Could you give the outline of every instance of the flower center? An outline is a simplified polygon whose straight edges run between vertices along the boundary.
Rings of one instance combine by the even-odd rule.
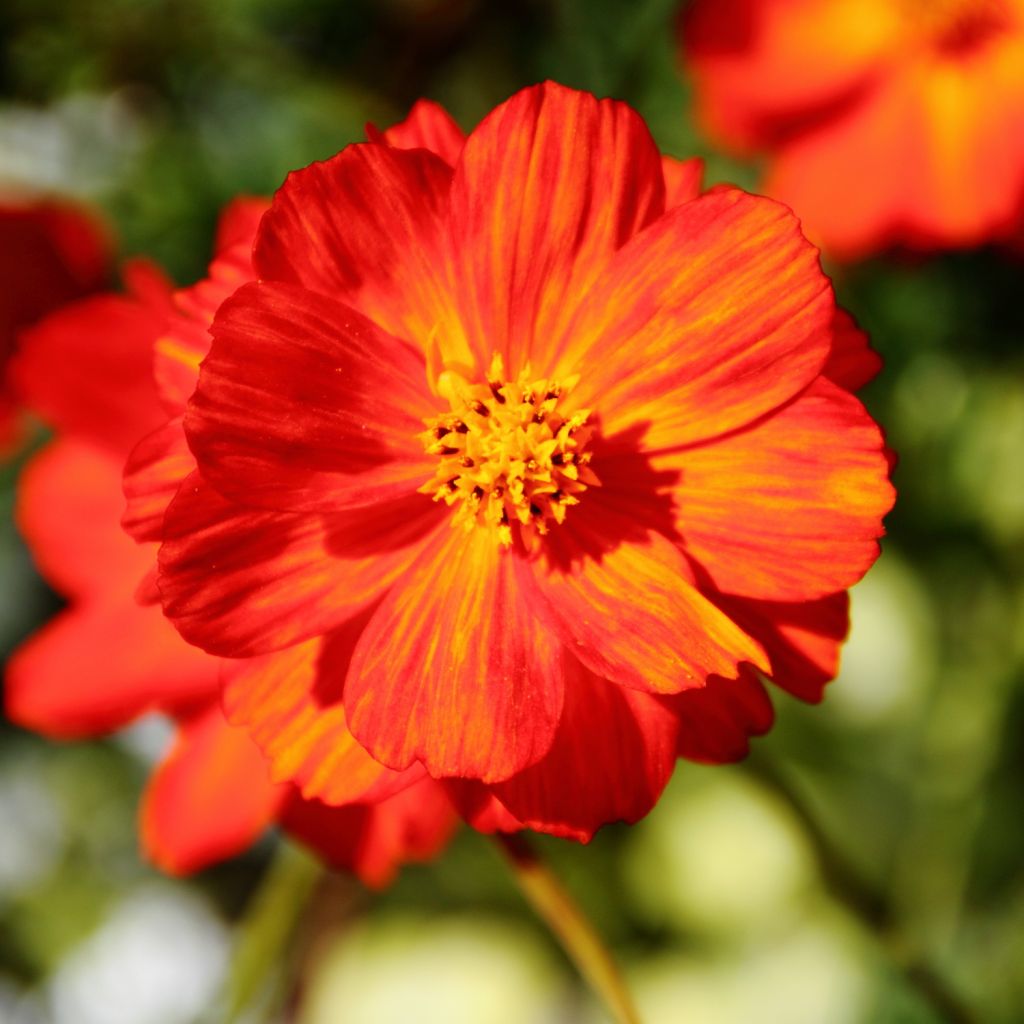
[[[1012,26],[1012,17],[1006,0],[902,0],[908,14],[924,33],[941,50],[958,52],[970,49]]]
[[[428,453],[440,456],[435,478],[419,489],[456,509],[452,522],[469,530],[478,525],[493,527],[502,545],[510,546],[516,524],[525,541],[547,533],[551,525],[563,523],[568,507],[579,503],[578,494],[600,482],[589,466],[591,455],[584,449],[592,431],[586,424],[590,412],[581,410],[567,416],[558,409],[560,400],[571,390],[578,378],[559,381],[532,378],[528,367],[513,381],[506,380],[500,355],[494,358],[485,384],[472,384],[451,370],[440,374],[439,390],[450,403],[451,411],[426,421],[429,430],[420,435]]]

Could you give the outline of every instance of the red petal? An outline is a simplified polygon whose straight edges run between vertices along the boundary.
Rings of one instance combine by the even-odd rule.
[[[513,553],[503,551],[489,530],[453,530],[429,547],[383,601],[357,643],[343,697],[353,733],[378,760],[401,770],[418,758],[432,775],[475,777],[488,782],[506,778],[539,759],[550,746],[562,708],[562,684],[557,645],[536,620],[517,584]]]
[[[0,204],[0,296],[0,365],[9,351],[17,330],[34,322],[51,310],[101,288],[108,282],[112,256],[110,235],[91,213],[70,204],[50,202]]]
[[[688,691],[675,697],[666,699],[678,717],[679,723],[678,752],[681,757],[704,763],[725,763],[741,760],[749,751],[749,737],[763,734],[769,730],[774,718],[773,708],[763,686],[753,671],[745,668],[736,679],[728,680],[712,676],[704,689]]]
[[[883,364],[881,356],[871,348],[867,334],[858,327],[853,317],[845,310],[837,309],[833,321],[833,341],[831,353],[822,371],[823,375],[844,389],[853,392],[858,390],[872,380],[881,369]]]
[[[693,158],[682,160],[667,156],[662,156],[662,166],[665,182],[665,208],[670,209],[697,198],[701,194],[704,172],[704,161],[700,158]]]
[[[465,135],[449,114],[441,105],[426,99],[420,99],[414,104],[405,120],[385,130],[382,134],[387,143],[399,149],[428,149],[452,167],[458,162],[465,140]]]
[[[182,641],[157,608],[137,606],[130,593],[118,599],[84,604],[61,612],[17,649],[7,663],[5,675],[6,714],[12,721],[52,737],[73,738],[102,734],[119,728],[148,711],[182,707],[217,694],[219,662]]]
[[[732,615],[763,643],[770,660],[770,675],[774,683],[800,699],[815,703],[822,699],[825,684],[835,678],[839,668],[840,651],[849,629],[849,599],[846,591],[817,600],[792,604],[728,598],[721,599]]]
[[[617,683],[655,693],[673,693],[702,684],[711,672],[734,677],[742,660],[768,667],[761,647],[696,588],[689,565],[677,547],[659,534],[625,524],[601,504],[598,494],[585,494],[587,523],[568,522],[547,538],[551,559],[536,559],[531,566],[541,601],[538,611],[572,652],[590,670]]]
[[[171,415],[181,415],[197,383],[200,363],[207,353],[211,342],[209,328],[220,305],[243,284],[254,279],[251,254],[257,227],[270,203],[264,199],[242,198],[230,203],[223,212],[218,225],[216,255],[209,267],[206,277],[191,287],[177,291],[174,296],[174,309],[164,332],[156,343],[154,354],[154,373],[161,397]]]
[[[487,116],[468,138],[452,182],[450,222],[450,286],[456,296],[463,332],[484,370],[494,352],[503,353],[507,371],[514,376],[532,356],[546,363],[580,298],[587,294],[611,254],[664,210],[664,188],[660,155],[642,119],[629,106],[549,82],[522,90]],[[458,328],[449,324],[440,331],[457,333]]]
[[[366,885],[381,889],[390,884],[402,863],[432,860],[447,843],[457,823],[456,815],[441,785],[431,780],[424,780],[383,802],[334,808],[312,801],[304,801],[293,797],[285,809],[283,824],[290,833],[314,849],[331,864],[354,871]]]
[[[287,791],[270,783],[262,757],[244,731],[229,727],[215,703],[200,714],[183,722],[175,746],[153,775],[145,793],[141,815],[141,838],[147,856],[162,869],[173,874],[188,874],[246,850],[274,819]]]
[[[195,473],[185,481],[165,515],[160,580],[165,612],[189,641],[214,652],[233,657],[265,653],[329,631],[379,598],[409,565],[444,513],[425,496],[415,495],[407,500],[328,516],[298,515],[254,509],[226,502]]]
[[[883,517],[894,499],[879,429],[856,399],[822,378],[796,401],[755,425],[709,444],[653,459],[656,468],[678,470],[680,479],[675,486],[677,528],[688,553],[698,560],[720,591],[773,601],[800,601],[824,596],[849,587],[860,578],[877,557]]]
[[[40,571],[53,587],[68,597],[112,595],[130,596],[153,560],[152,551],[139,548],[120,528],[119,521],[124,504],[121,492],[119,459],[103,450],[70,438],[53,441],[29,461],[18,482],[16,520]]]
[[[296,783],[305,797],[333,805],[359,801],[375,801],[406,788],[425,774],[418,764],[397,773],[375,761],[349,732],[341,697],[354,645],[369,616],[358,616],[329,636],[309,641],[273,654],[236,663],[230,670],[224,693],[224,708],[231,721],[244,726],[271,761],[273,778]]]
[[[132,451],[125,466],[123,483],[127,506],[121,521],[122,528],[138,541],[156,541],[162,538],[164,515],[169,504],[177,492],[183,480],[195,470],[195,460],[188,447],[181,419],[176,418],[142,439]]]
[[[438,242],[441,214],[448,192],[452,169],[440,158],[424,150],[403,150],[380,144],[351,145],[334,157],[290,174],[276,194],[270,210],[263,219],[253,257],[260,279],[295,283],[350,304],[391,333],[408,340],[425,342],[438,320],[444,297],[438,283]]]
[[[449,796],[462,818],[475,830],[485,834],[520,831],[524,827],[493,794],[489,787],[473,779],[446,779],[443,783]]]
[[[21,347],[10,365],[11,380],[24,401],[56,430],[84,438],[123,456],[141,436],[160,425],[164,418],[152,378],[152,346],[163,324],[163,315],[137,300],[124,296],[100,295],[59,310],[21,336]]]
[[[587,842],[601,825],[615,820],[636,821],[651,809],[672,774],[676,758],[677,720],[669,701],[618,686],[587,671],[572,655],[566,655],[564,712],[550,750],[540,761],[508,780],[493,786],[493,793],[512,814],[530,828]]]
[[[205,477],[227,496],[250,504],[285,510],[313,509],[335,511],[408,495],[432,475],[437,462],[426,455],[420,439],[424,419],[437,411],[426,387],[423,357],[348,307],[304,289],[276,282],[246,285],[221,307],[213,328],[214,340],[186,419],[187,436]]]
[[[700,441],[743,426],[796,395],[817,376],[829,352],[834,304],[829,283],[820,270],[817,251],[806,242],[793,215],[779,204],[732,189],[713,192],[673,209],[619,252],[593,288],[572,327],[573,347],[557,376],[578,372],[583,376],[570,398],[575,405],[597,412],[605,438],[645,424],[644,447],[648,450]]]

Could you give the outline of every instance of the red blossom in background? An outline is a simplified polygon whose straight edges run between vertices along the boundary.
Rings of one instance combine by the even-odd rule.
[[[127,480],[130,525],[139,537],[162,540],[159,585],[166,612],[189,641],[239,662],[226,681],[226,709],[305,795],[332,804],[386,791],[407,776],[440,778],[478,829],[528,827],[583,840],[608,820],[636,821],[657,801],[678,756],[714,761],[738,759],[773,716],[759,673],[811,701],[833,675],[847,624],[845,591],[875,560],[882,516],[893,501],[881,434],[850,391],[877,368],[861,334],[838,310],[816,254],[785,207],[729,188],[700,196],[696,167],[663,161],[640,118],[626,106],[548,84],[522,91],[487,117],[457,152],[455,129],[436,107],[420,107],[416,116],[433,124],[435,153],[382,136],[289,176],[261,223],[252,259],[258,277],[221,304],[184,427],[161,428],[133,454]],[[181,344],[178,363],[193,366],[204,348]],[[178,485],[193,455],[199,469]]]
[[[685,66],[694,76],[698,114],[711,139],[742,154],[764,153],[767,159],[763,191],[789,204],[805,222],[811,238],[840,259],[857,259],[894,244],[920,248],[967,246],[1014,235],[1024,214],[1024,11],[1022,0],[697,0],[686,9],[681,24]]]
[[[108,283],[111,263],[111,245],[106,233],[92,214],[70,203],[45,200],[20,200],[8,197],[0,200],[0,335],[0,456],[9,453],[18,439],[17,411],[18,402],[7,378],[7,365],[14,352],[18,332],[59,306],[105,287]]]
[[[304,799],[294,787],[271,782],[265,759],[244,731],[227,725],[219,705],[221,662],[182,641],[161,614],[153,576],[155,544],[135,542],[122,531],[122,466],[141,437],[132,465],[137,465],[155,440],[171,442],[173,459],[161,463],[161,472],[185,476],[194,467],[183,442],[180,418],[209,341],[207,327],[220,301],[252,276],[250,250],[264,200],[239,200],[224,212],[208,277],[195,286],[172,293],[159,274],[142,264],[128,268],[129,295],[100,295],[60,311],[29,332],[11,373],[35,409],[53,426],[58,437],[29,464],[19,484],[18,522],[40,569],[55,588],[69,598],[69,607],[20,648],[7,667],[6,704],[9,716],[22,725],[59,738],[95,735],[113,730],[152,710],[164,711],[177,721],[177,740],[150,780],[142,808],[142,842],[149,856],[169,872],[188,872],[246,849],[275,819],[332,863],[353,869],[370,885],[386,885],[401,862],[433,857],[447,840],[456,821],[450,801],[440,786],[416,773],[355,791],[342,807]],[[129,525],[144,538],[141,513],[163,515],[159,495],[134,495]],[[236,662],[232,671],[252,670],[245,662]]]

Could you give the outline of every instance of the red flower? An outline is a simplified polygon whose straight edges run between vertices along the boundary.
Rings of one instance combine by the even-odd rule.
[[[7,365],[13,353],[18,332],[58,306],[98,290],[107,283],[111,258],[109,240],[93,216],[73,205],[49,201],[8,201],[0,201],[0,330],[0,455],[8,453],[17,439],[16,397],[10,393],[6,377]]]
[[[670,167],[668,207],[663,162],[642,121],[627,106],[549,84],[521,91],[481,122],[452,165],[434,153],[372,141],[290,175],[261,223],[253,256],[259,282],[242,287],[220,307],[185,426],[200,470],[183,483],[162,521],[161,587],[165,610],[189,641],[229,658],[265,656],[232,676],[225,705],[307,795],[337,803],[366,772],[365,750],[386,769],[444,778],[477,827],[529,827],[585,840],[603,821],[640,818],[658,798],[678,755],[714,760],[743,756],[748,735],[768,728],[772,711],[755,668],[812,700],[832,673],[846,624],[844,592],[872,563],[891,495],[880,431],[833,373],[872,373],[861,336],[836,313],[831,288],[790,212],[776,203],[727,188],[695,199],[694,174]]]
[[[177,741],[150,781],[142,811],[142,840],[148,854],[168,871],[188,872],[246,848],[275,819],[333,863],[353,868],[368,884],[385,885],[401,862],[432,857],[449,837],[455,812],[441,787],[413,772],[351,792],[345,807],[331,807],[305,798],[292,786],[272,784],[263,757],[244,731],[228,726],[219,707],[220,661],[183,642],[162,616],[153,580],[154,544],[137,545],[121,531],[121,466],[137,438],[154,431],[157,438],[184,441],[179,420],[209,338],[205,330],[222,298],[252,276],[249,254],[264,200],[242,200],[225,211],[208,279],[172,295],[152,272],[138,266],[129,272],[135,295],[98,297],[58,312],[29,334],[13,371],[56,430],[59,438],[30,463],[20,484],[18,520],[43,574],[70,599],[70,607],[16,652],[7,670],[7,711],[15,721],[53,736],[70,737],[106,733],[151,710],[165,711],[178,721]],[[179,462],[164,461],[160,468],[184,476],[194,467],[182,442]],[[246,662],[235,662],[231,670],[253,671]]]
[[[923,248],[971,245],[1010,234],[1019,226],[1024,203],[1024,2],[1013,0],[696,0],[681,23],[686,60],[696,82],[698,111],[709,136],[741,153],[763,152],[769,156],[763,191],[791,205],[804,221],[812,238],[840,258],[853,259],[894,244]]]

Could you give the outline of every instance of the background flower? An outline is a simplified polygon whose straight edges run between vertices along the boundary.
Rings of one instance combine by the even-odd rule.
[[[692,68],[701,123],[715,142],[746,154],[766,154],[763,191],[791,205],[803,219],[812,238],[839,259],[856,259],[893,245],[927,249],[975,245],[988,240],[1010,238],[1019,228],[1024,210],[1024,9],[1019,0],[865,0],[709,0],[688,5],[680,22],[687,67]]]

